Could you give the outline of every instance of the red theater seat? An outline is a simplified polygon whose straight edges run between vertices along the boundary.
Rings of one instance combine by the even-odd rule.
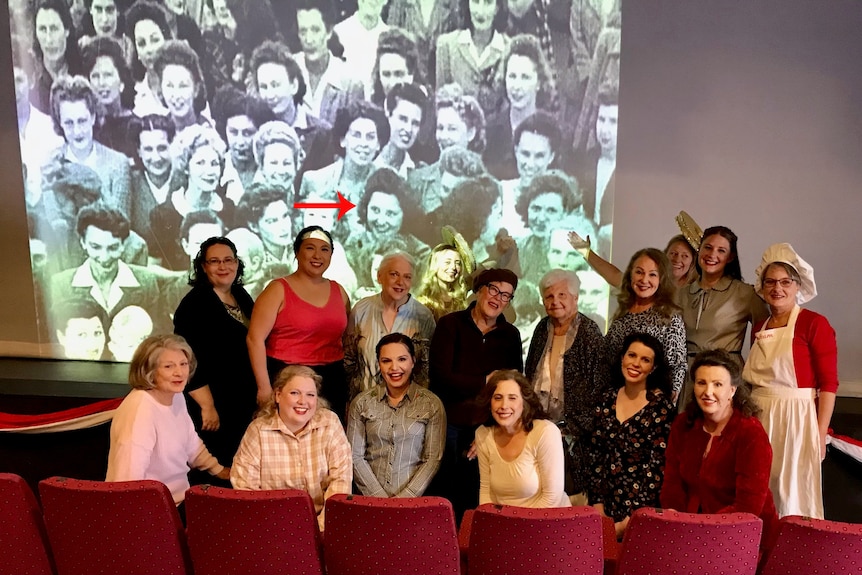
[[[192,572],[184,529],[168,488],[162,482],[147,480],[111,483],[53,477],[42,481],[39,485],[47,530],[59,575],[182,575]]]
[[[694,514],[651,508],[640,508],[633,513],[624,537],[617,575],[705,575],[716,574],[755,575],[762,528],[762,521],[752,514],[742,513],[718,514]]]
[[[469,528],[469,541],[467,571],[468,575],[535,575],[551,573],[564,573],[574,575],[600,575],[603,571],[603,548],[601,515],[591,507],[535,509],[489,504],[478,506],[472,516],[472,524]],[[462,533],[466,530],[462,523]]]
[[[782,519],[780,532],[775,545],[769,555],[761,575],[862,575],[862,525],[815,519],[797,516],[789,516]]]
[[[437,497],[397,498],[391,499],[337,494],[326,501],[324,551],[327,575],[456,575],[460,573],[458,544],[452,507],[447,500]]]
[[[8,473],[0,473],[0,575],[50,575],[55,572],[41,510],[32,491],[22,477]]]
[[[322,543],[312,501],[307,492],[298,490],[242,491],[201,485],[190,488],[185,494],[188,540],[196,575],[219,575],[243,573],[258,575],[322,575]]]

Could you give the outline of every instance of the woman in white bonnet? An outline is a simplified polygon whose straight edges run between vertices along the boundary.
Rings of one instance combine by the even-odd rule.
[[[826,436],[833,411],[838,384],[837,365],[837,348],[835,331],[824,316],[799,307],[817,295],[812,267],[797,254],[789,243],[778,243],[767,248],[755,273],[757,292],[769,306],[770,316],[753,328],[751,350],[742,376],[753,385],[753,397],[763,410],[760,417],[773,449],[773,460],[770,482],[779,516],[797,515],[824,518],[821,478],[821,462],[826,453]]]

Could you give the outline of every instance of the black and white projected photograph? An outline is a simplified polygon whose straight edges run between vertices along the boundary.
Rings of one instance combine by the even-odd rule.
[[[621,34],[621,0],[8,0],[16,106],[40,341],[50,357],[125,362],[148,334],[173,331],[172,316],[189,287],[190,265],[204,239],[225,235],[237,245],[247,291],[255,298],[270,281],[296,269],[292,241],[303,227],[316,224],[331,232],[335,248],[326,277],[343,285],[353,303],[380,290],[375,269],[386,254],[403,250],[416,260],[411,293],[437,316],[466,307],[477,267],[508,267],[521,278],[511,310],[525,341],[545,314],[537,283],[553,267],[576,270],[581,280],[580,310],[605,328],[610,289],[568,240],[572,229],[607,260],[612,248]]]

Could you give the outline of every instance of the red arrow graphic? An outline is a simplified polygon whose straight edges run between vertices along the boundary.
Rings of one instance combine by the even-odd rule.
[[[308,203],[298,202],[294,203],[294,208],[298,209],[319,208],[338,208],[338,214],[337,219],[339,220],[349,211],[355,207],[355,205],[343,196],[340,191],[337,191],[338,202],[334,203],[318,202],[312,202]]]

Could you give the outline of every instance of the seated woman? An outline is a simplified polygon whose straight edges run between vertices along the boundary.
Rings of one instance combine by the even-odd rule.
[[[691,370],[695,398],[673,424],[668,442],[660,500],[662,507],[693,513],[722,513],[743,512],[757,514],[763,521],[762,549],[768,549],[773,545],[779,526],[779,520],[769,486],[772,452],[769,439],[757,417],[761,410],[752,399],[747,385],[743,380],[738,362],[727,351],[715,349],[701,352],[695,357]]]
[[[618,538],[623,535],[633,511],[640,507],[657,506],[661,487],[665,448],[675,412],[671,398],[671,385],[662,344],[655,337],[641,333],[633,333],[625,338],[618,360],[619,369],[614,374],[613,387],[602,394],[595,408],[591,452],[591,465],[588,490],[589,503],[614,521]]]
[[[115,413],[111,425],[106,481],[110,482],[152,479],[162,482],[168,487],[176,504],[180,506],[190,485],[187,476],[189,468],[202,469],[221,479],[228,479],[231,468],[222,466],[206,448],[195,430],[182,394],[190,377],[195,372],[196,361],[191,349],[181,336],[170,334],[148,337],[137,349],[130,364],[129,380],[132,390],[125,398]]]
[[[564,460],[563,445],[560,429],[550,421],[530,383],[521,373],[515,370],[497,370],[491,374],[478,402],[489,412],[488,422],[476,430],[475,442],[479,461],[480,479],[479,504],[492,503],[535,508],[570,507],[570,501],[564,490]]]
[[[338,283],[324,278],[332,258],[333,242],[330,233],[317,226],[311,226],[300,231],[293,244],[293,252],[297,260],[297,269],[289,275],[272,281],[264,290],[256,301],[247,336],[247,346],[258,389],[258,404],[264,404],[272,393],[271,382],[286,365],[310,365],[322,378],[322,393],[339,417],[345,417],[348,394],[343,362],[344,355],[342,337],[347,326],[350,303],[347,293]]]
[[[379,368],[383,383],[358,395],[351,404],[348,419],[347,432],[352,447],[354,472],[356,484],[364,495],[382,497],[415,497],[423,494],[439,468],[445,444],[446,432],[446,419],[443,405],[436,395],[413,382],[412,373],[417,360],[412,339],[401,333],[392,333],[382,337],[376,347]]]
[[[245,433],[234,461],[229,479],[236,490],[302,489],[308,492],[314,504],[320,529],[324,529],[324,501],[335,493],[350,493],[352,477],[350,447],[338,417],[326,407],[319,394],[322,379],[311,368],[304,366],[290,366],[281,371],[273,385],[272,394]]]
[[[687,368],[686,358],[685,327],[680,310],[674,302],[675,288],[672,282],[669,262],[664,253],[654,248],[643,248],[633,255],[625,271],[617,298],[618,308],[605,337],[608,374],[613,374],[619,369],[615,359],[620,355],[625,337],[634,332],[646,333],[655,337],[661,342],[665,353],[665,364],[670,372],[674,401],[682,388]]]

